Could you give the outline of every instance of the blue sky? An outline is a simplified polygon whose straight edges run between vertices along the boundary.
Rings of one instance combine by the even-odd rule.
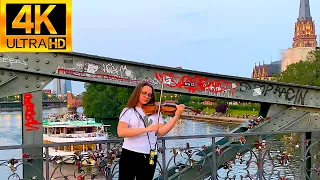
[[[251,77],[252,69],[255,63],[262,62],[269,63],[280,59],[281,50],[291,47],[295,23],[299,13],[300,0],[268,0],[264,1],[250,0],[237,1],[233,0],[203,0],[199,1],[189,0],[161,0],[156,1],[142,0],[129,1],[117,0],[111,1],[93,0],[89,1],[77,0],[73,2],[73,51],[122,59],[174,67],[181,66],[186,69],[245,77]],[[320,11],[316,11],[320,6],[320,0],[310,0],[311,14],[316,24],[316,33],[320,32]],[[82,82],[72,82],[73,93],[78,94],[85,90]],[[52,82],[46,88],[52,89]]]

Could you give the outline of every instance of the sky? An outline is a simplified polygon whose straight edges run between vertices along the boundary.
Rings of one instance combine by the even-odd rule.
[[[203,0],[199,1],[189,0],[160,0],[156,1],[144,0],[127,1],[121,0],[106,1],[98,0],[77,0],[72,2],[72,36],[73,51],[78,52],[151,64],[173,67],[180,66],[185,69],[243,77],[250,77],[255,63],[268,63],[281,59],[281,51],[291,47],[295,23],[299,14],[299,0],[267,0],[263,1],[251,0]],[[316,24],[316,33],[320,32],[320,11],[316,11],[320,6],[320,0],[310,0],[311,14]],[[84,91],[83,83],[72,81],[73,94],[78,94]],[[52,89],[52,81],[45,89]]]

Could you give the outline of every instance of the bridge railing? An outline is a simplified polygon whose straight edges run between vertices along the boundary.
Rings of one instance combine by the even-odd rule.
[[[300,131],[285,131],[253,133],[227,133],[207,135],[177,136],[171,136],[159,137],[158,160],[154,179],[266,179],[278,179],[282,180],[295,179],[319,179],[320,175],[319,138],[314,139],[310,138],[310,134],[319,134],[320,130],[304,130]],[[114,139],[101,141],[61,143],[34,145],[22,145],[0,146],[0,150],[39,148],[44,148],[44,155],[40,157],[32,157],[27,154],[22,154],[20,158],[10,158],[0,161],[0,171],[4,170],[1,166],[6,166],[10,178],[17,177],[22,178],[20,167],[32,166],[32,171],[25,172],[24,176],[28,176],[28,179],[41,179],[52,180],[61,178],[92,179],[99,177],[106,179],[117,179],[118,175],[118,161],[121,154],[121,147],[122,139]],[[93,150],[83,154],[79,152],[67,154],[62,154],[63,148],[80,145],[84,145],[97,144],[97,150]],[[34,162],[38,159],[42,159],[44,166],[43,170],[35,168]],[[44,177],[33,177],[33,174],[40,174]]]

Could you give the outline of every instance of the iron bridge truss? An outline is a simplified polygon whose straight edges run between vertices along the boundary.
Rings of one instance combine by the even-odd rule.
[[[156,90],[160,90],[162,81],[164,81],[164,91],[175,93],[203,96],[241,101],[247,101],[261,103],[264,107],[260,108],[264,113],[264,118],[269,119],[248,130],[248,126],[244,125],[235,130],[239,133],[250,132],[260,132],[310,129],[317,130],[320,126],[320,115],[319,111],[320,99],[320,88],[311,86],[306,86],[238,77],[202,72],[178,68],[174,68],[156,65],[103,57],[79,53],[0,53],[0,98],[3,97],[21,94],[23,127],[22,130],[22,137],[23,145],[31,147],[23,149],[23,153],[34,157],[38,157],[42,155],[43,151],[42,147],[32,147],[32,145],[38,145],[43,143],[42,110],[42,89],[55,78],[106,84],[120,86],[135,87],[139,82],[146,81],[151,83]],[[24,179],[32,178],[31,173],[35,167],[39,170],[37,176],[40,177],[43,171],[43,159],[35,160],[31,161],[33,166],[23,167]],[[306,133],[308,139],[320,139],[319,133],[312,132],[312,135]],[[315,155],[320,149],[318,145],[313,147],[314,151],[310,154]],[[168,170],[168,175],[175,177],[174,170]],[[307,165],[313,164],[317,163],[317,159],[312,159]],[[192,170],[187,169],[184,174],[193,174]],[[211,153],[210,158],[221,161]],[[226,159],[232,158],[234,154],[228,154]],[[316,173],[311,173],[311,177],[316,177]],[[217,141],[218,144],[223,141]],[[249,137],[248,142],[251,141]]]

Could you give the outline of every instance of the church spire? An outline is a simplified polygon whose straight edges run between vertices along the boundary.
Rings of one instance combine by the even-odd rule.
[[[300,0],[299,16],[297,20],[300,21],[312,21],[312,19],[311,15],[310,10],[309,0]]]
[[[315,24],[311,17],[309,0],[300,0],[300,3],[299,16],[296,23],[295,24],[295,30],[292,47],[294,48],[299,47],[317,47],[317,36],[315,30]]]

